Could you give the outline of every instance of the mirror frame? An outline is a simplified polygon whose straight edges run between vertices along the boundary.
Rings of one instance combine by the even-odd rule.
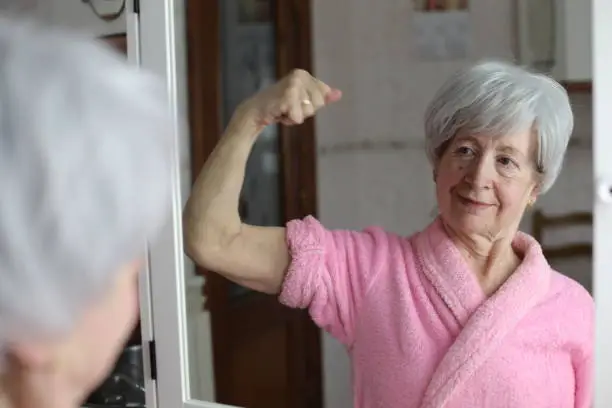
[[[594,173],[596,190],[594,196],[594,271],[596,307],[596,337],[595,406],[604,408],[612,399],[612,389],[606,381],[612,377],[612,348],[608,344],[612,338],[612,318],[608,317],[612,310],[612,297],[607,293],[612,287],[612,275],[608,269],[612,264],[612,240],[610,236],[612,229],[612,161],[607,156],[612,150],[612,139],[607,134],[612,127],[612,116],[607,112],[612,104],[612,75],[608,72],[612,62],[612,49],[609,45],[612,40],[612,3],[607,0],[593,0],[593,72],[595,87],[593,95],[594,113]],[[185,287],[181,219],[182,202],[179,169],[181,163],[177,148],[173,153],[177,164],[173,170],[174,174],[172,217],[165,226],[159,239],[150,249],[150,276],[152,284],[152,297],[153,328],[157,347],[157,406],[164,408],[211,408],[224,406],[214,403],[190,399],[186,317]],[[184,13],[185,9],[180,0],[149,0],[140,2],[139,53],[141,65],[165,78],[172,109],[175,116],[175,148],[180,145],[179,135],[187,129],[179,112],[186,112],[186,81]],[[133,32],[129,47],[136,45]]]
[[[595,407],[608,407],[612,399],[612,388],[609,383],[612,376],[612,348],[610,344],[612,337],[612,275],[610,268],[612,264],[612,163],[609,156],[612,151],[612,139],[609,134],[612,127],[612,116],[609,111],[612,104],[612,74],[610,70],[612,63],[612,25],[609,24],[612,19],[612,3],[607,0],[592,0],[593,85],[594,141],[593,145],[594,163],[594,234],[593,238],[594,248],[594,294],[596,301],[595,392]]]

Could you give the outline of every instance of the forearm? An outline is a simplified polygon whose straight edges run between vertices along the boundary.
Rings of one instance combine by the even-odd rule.
[[[241,227],[241,221],[238,209],[239,198],[244,179],[246,163],[252,147],[261,129],[250,119],[249,115],[237,112],[198,176],[193,186],[191,194],[183,212],[184,222],[184,231],[186,251],[196,262],[206,267],[207,259],[218,252],[240,233]]]
[[[184,231],[186,252],[197,264],[250,288],[270,293],[278,293],[290,261],[284,227],[258,227],[242,224],[238,210],[238,206],[247,160],[254,142],[265,124],[283,123],[288,126],[301,123],[326,104],[340,99],[341,92],[330,88],[304,71],[296,70],[285,78],[269,88],[260,92],[240,106],[228,128],[206,162],[194,185],[184,211]]]

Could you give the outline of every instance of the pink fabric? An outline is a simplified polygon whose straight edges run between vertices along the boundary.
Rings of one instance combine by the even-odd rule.
[[[537,242],[527,234],[519,233],[513,243],[517,252],[523,254],[523,263],[494,295],[487,298],[438,220],[422,232],[406,238],[387,233],[379,228],[371,228],[362,232],[326,230],[312,217],[288,223],[287,238],[292,258],[280,298],[285,305],[298,308],[308,308],[315,322],[345,344],[352,358],[354,406],[358,408],[467,408],[585,408],[591,406],[592,394],[594,301],[580,285],[552,270],[547,263]]]

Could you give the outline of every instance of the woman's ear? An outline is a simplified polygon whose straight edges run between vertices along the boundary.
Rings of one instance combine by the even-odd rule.
[[[537,200],[540,190],[540,185],[538,182],[533,188],[530,194],[527,205],[529,206],[527,207],[533,207],[533,206]]]

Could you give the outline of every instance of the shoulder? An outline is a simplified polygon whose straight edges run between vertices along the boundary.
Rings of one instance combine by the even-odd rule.
[[[560,328],[571,336],[572,340],[591,349],[594,337],[595,313],[595,303],[593,298],[589,292],[581,285],[572,279],[552,269],[551,274],[551,283],[549,293],[546,299],[545,304],[552,315],[557,316],[551,320],[556,321]]]
[[[290,248],[313,249],[338,249],[350,247],[358,248],[364,250],[386,252],[397,250],[405,246],[410,238],[406,238],[394,233],[390,232],[379,226],[369,226],[360,230],[352,229],[328,229],[318,220],[312,216],[308,216],[302,219],[295,219],[287,223],[286,230],[287,242]]]
[[[550,298],[555,300],[572,309],[577,309],[585,313],[592,314],[594,315],[594,300],[590,293],[580,284],[574,280],[552,269],[551,274]]]

